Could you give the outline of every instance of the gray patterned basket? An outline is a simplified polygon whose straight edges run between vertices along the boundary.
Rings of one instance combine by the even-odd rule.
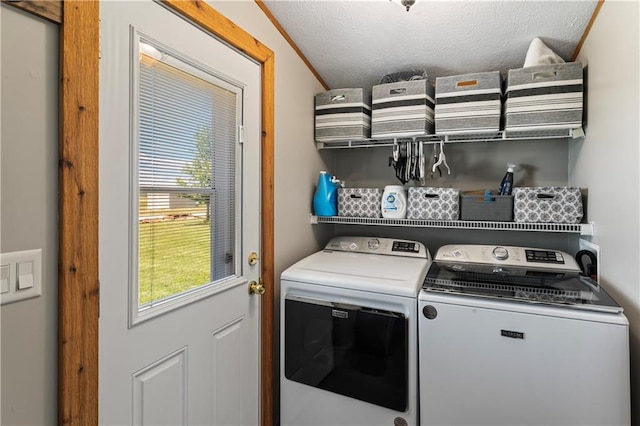
[[[450,221],[459,219],[459,190],[451,188],[419,187],[412,187],[408,189],[408,196],[407,219],[414,219],[443,220]]]
[[[382,217],[381,208],[382,190],[375,188],[338,188],[338,216],[349,217],[354,217],[377,218]]]
[[[582,198],[580,188],[562,187],[519,187],[513,189],[514,201],[514,216],[515,222],[526,223],[580,223],[583,216],[583,211]]]

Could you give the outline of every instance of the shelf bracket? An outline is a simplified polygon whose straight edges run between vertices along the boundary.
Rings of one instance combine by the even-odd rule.
[[[581,224],[581,230],[580,234],[583,236],[593,236],[594,234],[594,230],[595,224],[593,221],[589,221],[591,222],[585,224]]]
[[[580,128],[572,129],[571,134],[572,138],[575,139],[584,138],[585,136],[584,130],[581,126]]]

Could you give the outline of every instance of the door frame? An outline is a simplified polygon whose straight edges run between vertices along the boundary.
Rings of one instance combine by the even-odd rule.
[[[99,56],[100,52],[99,1],[64,0],[60,35],[60,125],[59,154],[59,223],[60,231],[58,284],[59,288],[58,407],[58,424],[84,426],[98,425],[98,335],[99,311],[98,226]],[[261,275],[266,291],[261,304],[260,328],[261,332],[260,379],[261,425],[271,425],[273,420],[274,214],[274,52],[221,14],[200,0],[162,0],[164,5],[189,21],[219,38],[261,64]]]

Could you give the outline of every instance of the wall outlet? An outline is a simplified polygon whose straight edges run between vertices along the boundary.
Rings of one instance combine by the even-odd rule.
[[[602,266],[600,254],[600,249],[599,245],[587,240],[580,238],[579,241],[579,250],[588,250],[592,252],[596,255],[597,263],[597,272],[596,281],[600,283],[600,279]]]

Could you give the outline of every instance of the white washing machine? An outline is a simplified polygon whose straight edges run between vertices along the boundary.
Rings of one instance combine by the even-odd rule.
[[[628,322],[619,305],[594,281],[583,275],[573,257],[563,252],[544,249],[471,245],[450,245],[439,248],[419,296],[420,425],[630,425],[630,386]]]
[[[295,264],[281,274],[281,422],[282,426],[305,425],[378,425],[397,426],[416,425],[418,421],[417,366],[417,296],[431,261],[430,254],[423,244],[413,241],[367,237],[338,237],[331,240],[322,251],[313,254]]]

